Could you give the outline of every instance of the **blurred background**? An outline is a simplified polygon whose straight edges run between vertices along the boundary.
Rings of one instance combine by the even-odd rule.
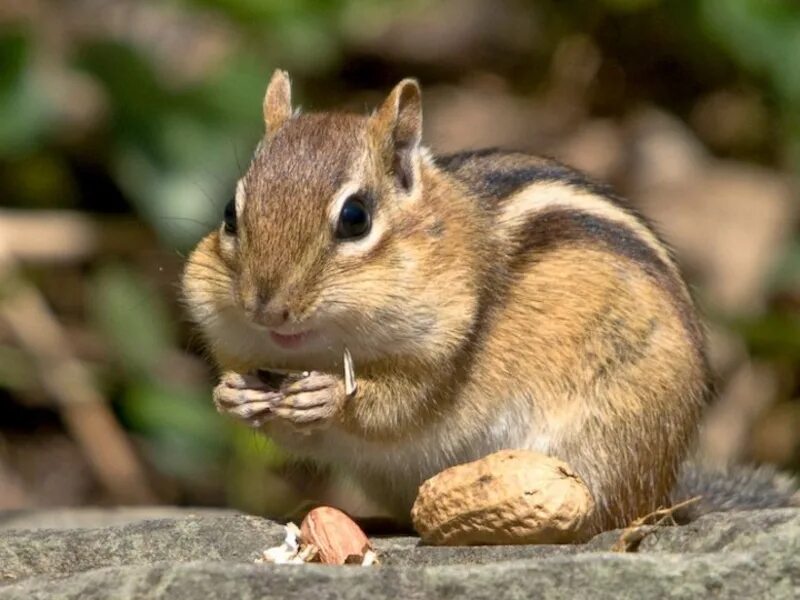
[[[496,145],[530,150],[556,157],[614,185],[657,223],[673,245],[707,318],[719,392],[699,444],[704,457],[719,462],[769,462],[796,473],[800,468],[800,235],[796,178],[800,170],[800,4],[793,0],[605,0],[590,3],[560,0],[295,0],[69,0],[0,0],[0,509],[58,505],[159,503],[231,506],[258,513],[286,515],[308,498],[331,501],[346,492],[287,460],[269,441],[216,415],[209,396],[214,376],[180,306],[177,281],[184,258],[198,238],[220,222],[222,210],[263,131],[260,101],[273,68],[290,70],[296,102],[309,111],[337,106],[364,112],[378,102],[400,78],[413,75],[422,81],[427,144],[441,152]]]

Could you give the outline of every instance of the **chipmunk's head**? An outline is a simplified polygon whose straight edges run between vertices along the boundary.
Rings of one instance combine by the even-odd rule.
[[[423,200],[427,154],[420,146],[422,119],[420,89],[415,80],[402,80],[371,116],[338,113],[300,114],[292,109],[290,83],[286,72],[276,70],[268,86],[263,105],[266,132],[244,177],[239,181],[234,198],[227,204],[220,228],[205,238],[191,256],[184,277],[184,293],[194,319],[200,323],[216,354],[248,367],[295,363],[306,357],[341,356],[342,347],[348,347],[355,357],[419,351],[420,346],[452,343],[436,304],[447,307],[448,302],[436,298],[445,291],[430,278],[437,267],[430,255],[448,235],[436,210]],[[448,262],[444,251],[439,262]]]

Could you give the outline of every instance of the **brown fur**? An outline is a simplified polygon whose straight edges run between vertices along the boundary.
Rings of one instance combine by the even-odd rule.
[[[268,366],[341,372],[341,349],[347,346],[355,359],[358,395],[343,403],[328,429],[301,435],[274,420],[265,431],[293,451],[347,470],[364,480],[397,518],[405,521],[419,482],[448,466],[512,446],[544,450],[570,463],[584,478],[597,499],[596,530],[623,525],[665,503],[693,438],[708,389],[703,334],[685,286],[669,254],[645,222],[617,198],[579,174],[548,160],[494,151],[431,160],[419,146],[421,115],[418,86],[406,79],[372,117],[326,113],[276,118],[242,182],[245,195],[236,239],[220,231],[208,235],[190,257],[183,280],[187,302],[222,370],[245,372]],[[264,343],[256,325],[260,308],[278,299],[288,307],[291,323],[310,324],[327,332],[328,347],[286,354]],[[372,198],[375,239],[360,247],[334,239],[329,212],[334,196],[349,182]],[[281,103],[269,114],[285,115]]]

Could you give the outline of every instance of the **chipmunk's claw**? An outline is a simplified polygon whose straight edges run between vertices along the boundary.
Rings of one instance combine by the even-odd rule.
[[[273,409],[276,403],[281,397],[281,393],[270,387],[255,376],[236,373],[225,373],[213,393],[213,399],[218,412],[229,415],[242,421],[252,427],[260,427],[267,420],[275,416]]]
[[[273,411],[276,416],[289,422],[297,428],[318,428],[326,426],[336,414],[345,398],[344,383],[340,377],[324,373],[311,371],[306,377],[289,382],[280,389],[281,397],[275,404]]]

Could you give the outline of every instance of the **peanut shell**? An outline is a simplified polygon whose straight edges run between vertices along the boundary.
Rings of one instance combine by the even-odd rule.
[[[366,552],[371,549],[371,545],[366,535],[356,523],[345,513],[332,507],[322,506],[312,510],[307,514],[300,527],[303,544],[312,544],[319,550],[318,557],[321,563],[341,565],[348,563],[361,564]]]
[[[586,485],[566,463],[536,452],[524,450],[504,450],[470,463],[450,468],[423,482],[411,512],[413,525],[425,543],[437,545],[521,544],[567,543],[582,541],[589,536],[594,502]]]

